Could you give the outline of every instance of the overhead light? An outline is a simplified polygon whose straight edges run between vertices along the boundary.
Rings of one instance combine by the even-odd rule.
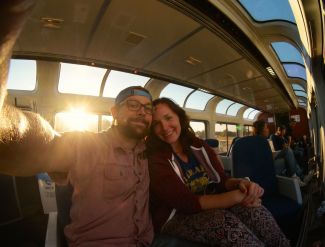
[[[191,64],[189,65],[194,65],[194,66],[203,62],[201,61],[200,60],[195,58],[191,56],[189,56],[189,57],[185,59],[186,63]]]
[[[271,76],[276,77],[276,75],[274,71],[271,67],[266,67],[266,69],[269,73]]]
[[[62,19],[47,17],[42,17],[41,20],[42,26],[46,28],[59,29],[60,29],[62,24],[65,21]]]
[[[146,36],[138,33],[133,32],[129,32],[126,38],[126,40],[127,42],[132,44],[137,45],[141,42],[146,38],[147,38]]]

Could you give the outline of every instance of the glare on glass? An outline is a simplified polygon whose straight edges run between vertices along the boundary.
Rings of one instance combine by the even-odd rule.
[[[59,83],[58,88],[59,92],[64,93],[79,94],[84,95],[99,96],[100,89],[101,85],[106,69],[95,67],[83,65],[65,63],[61,63]]]
[[[104,89],[103,94],[104,98],[105,97],[115,98],[120,91],[127,87],[132,86],[145,86],[145,85],[150,79],[150,78],[143,76],[138,75],[119,71],[111,70],[107,78]]]
[[[166,97],[171,99],[175,102],[180,106],[182,107],[184,106],[184,102],[189,93],[190,93],[194,90],[191,88],[190,88],[178,85],[171,83],[169,83],[161,92],[160,97]]]
[[[36,61],[34,60],[10,59],[10,66],[8,80],[7,88],[13,90],[26,90],[31,91],[35,89],[36,85]]]
[[[248,116],[248,119],[252,120],[255,119],[256,115],[260,113],[261,112],[257,110],[253,110],[255,111],[250,112]]]

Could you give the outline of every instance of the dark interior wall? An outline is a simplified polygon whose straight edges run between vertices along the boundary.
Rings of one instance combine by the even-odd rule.
[[[289,127],[291,118],[295,118],[297,120],[294,126],[292,126],[293,132],[293,137],[296,138],[300,138],[304,135],[309,136],[309,131],[308,120],[306,111],[302,108],[292,110],[289,114],[288,112],[284,113],[276,114],[267,113],[263,113],[258,116],[258,120],[263,120],[267,123],[271,134],[275,133],[276,129],[276,126],[283,125]]]

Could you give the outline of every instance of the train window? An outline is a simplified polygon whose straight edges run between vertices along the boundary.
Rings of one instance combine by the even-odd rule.
[[[190,121],[190,125],[194,131],[196,136],[202,139],[206,139],[206,125],[204,121],[200,121],[192,120]]]
[[[305,90],[301,85],[297,84],[292,84],[293,91],[294,90],[298,90],[305,91]]]
[[[238,0],[241,4],[251,16],[255,21],[261,22],[278,20],[282,20],[290,22],[295,23],[295,19],[288,1],[284,0],[271,0],[273,1],[265,0],[254,1],[248,0]]]
[[[257,115],[258,114],[261,112],[257,110],[253,110],[255,111],[250,112],[247,118],[247,119],[251,120],[255,119],[255,118]]]
[[[304,91],[296,90],[294,91],[296,95],[300,97],[304,97],[307,98],[307,93]]]
[[[222,114],[226,114],[227,110],[229,106],[235,103],[235,102],[232,101],[227,99],[224,99],[222,100],[217,104],[216,109],[216,113]]]
[[[240,109],[244,106],[243,105],[239,103],[235,103],[231,105],[230,105],[227,110],[226,113],[226,115],[235,116],[236,116],[239,110]]]
[[[208,101],[215,96],[213,95],[200,90],[198,90],[190,94],[190,95],[186,101],[185,106],[187,108],[189,108],[199,110],[204,110]]]
[[[220,153],[226,153],[228,149],[227,146],[227,125],[223,123],[216,123],[215,126],[215,137],[219,142],[219,147]]]
[[[8,89],[17,90],[23,90],[32,91],[35,89],[36,85],[36,62],[37,61],[33,60],[11,59],[10,63],[10,67],[8,79],[8,86],[7,84]]]
[[[160,97],[165,97],[170,98],[175,101],[178,105],[182,107],[184,106],[184,102],[186,98],[193,90],[192,88],[187,87],[178,85],[171,83],[170,83],[163,89],[160,95]]]
[[[249,108],[245,110],[243,114],[243,118],[246,119],[253,120],[255,117],[257,113],[258,115],[259,111],[252,108]]]
[[[306,81],[306,72],[305,67],[299,64],[289,63],[284,63],[283,65],[286,72],[288,76],[289,77],[300,78]]]
[[[108,115],[102,115],[101,118],[101,129],[99,130],[106,130],[112,126],[113,122],[113,117]]]
[[[215,126],[215,136],[217,140],[218,138],[219,143],[219,147],[220,153],[225,153],[228,151],[233,139],[238,136],[238,131],[237,126],[236,124],[216,123]]]
[[[58,88],[59,92],[64,93],[80,94],[83,95],[99,96],[100,88],[102,83],[103,77],[106,71],[106,69],[101,68],[75,64],[61,63],[60,72],[59,83]]]
[[[296,47],[287,42],[272,42],[271,44],[281,62],[293,62],[298,63],[302,65],[304,65],[304,62],[301,54]]]
[[[243,136],[251,136],[252,135],[253,127],[253,126],[248,125],[244,125],[243,134]]]
[[[66,112],[62,112],[56,113],[55,118],[55,122],[54,126],[55,130],[59,132],[76,131],[87,131],[98,132],[98,115],[87,113],[81,110],[71,110],[73,111]]]
[[[129,86],[143,86],[151,79],[148,77],[142,76],[129,73],[112,70],[111,70],[107,78],[104,89],[103,94],[104,97],[108,97],[115,98],[120,91]]]

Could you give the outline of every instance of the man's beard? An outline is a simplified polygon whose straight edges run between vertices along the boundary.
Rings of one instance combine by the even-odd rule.
[[[125,121],[127,122],[119,123],[118,126],[117,126],[121,133],[127,137],[133,139],[141,139],[148,135],[149,133],[149,123],[146,121],[141,117],[135,117],[133,118],[129,118]],[[147,126],[141,131],[139,130],[137,126],[133,125],[133,123],[131,123],[135,121],[138,121],[143,123]]]

